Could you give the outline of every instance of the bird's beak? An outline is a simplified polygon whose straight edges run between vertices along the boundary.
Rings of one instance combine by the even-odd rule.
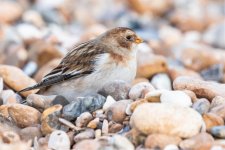
[[[138,36],[135,40],[135,43],[138,44],[142,43],[144,41],[139,37]]]

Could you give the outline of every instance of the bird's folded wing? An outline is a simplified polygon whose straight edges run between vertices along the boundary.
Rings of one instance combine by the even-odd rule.
[[[102,52],[98,49],[97,51],[96,48],[91,42],[86,42],[74,47],[64,58],[59,65],[43,78],[42,81],[35,85],[24,89],[18,92],[30,91],[28,90],[38,89],[56,84],[70,79],[81,78],[79,77],[85,76],[92,73],[94,70],[95,62]]]

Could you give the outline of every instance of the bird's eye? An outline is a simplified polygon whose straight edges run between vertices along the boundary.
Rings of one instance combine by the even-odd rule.
[[[129,35],[127,36],[126,37],[127,40],[132,40],[132,36]]]

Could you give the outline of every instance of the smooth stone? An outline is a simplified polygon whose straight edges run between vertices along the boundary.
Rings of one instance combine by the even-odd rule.
[[[68,103],[69,105],[69,101],[64,97],[60,95],[57,95],[51,102],[50,104],[51,106],[59,104],[63,106],[67,105]]]
[[[87,127],[92,129],[96,129],[98,126],[100,122],[100,119],[98,118],[96,118],[94,119],[87,124]]]
[[[213,98],[211,102],[210,109],[210,110],[214,108],[215,107],[225,104],[225,98],[220,96],[217,96]]]
[[[110,108],[106,111],[106,115],[109,121],[113,120],[114,121],[118,123],[122,123],[124,120],[126,116],[126,109],[129,104],[131,104],[132,100],[120,100],[122,101],[118,101],[109,107]]]
[[[86,130],[80,133],[75,136],[74,135],[74,140],[76,143],[83,140],[88,139],[93,139],[95,137],[95,133],[93,129],[86,129]]]
[[[111,82],[110,82],[104,85],[104,87],[99,91],[99,95],[100,94],[106,97],[109,95],[113,97],[116,101],[126,99],[128,98],[128,93],[130,89],[130,85],[125,82],[125,81],[120,80],[116,80]]]
[[[92,114],[88,112],[86,112],[82,113],[79,117],[78,116],[75,123],[77,127],[86,127],[87,125],[93,118]]]
[[[214,141],[213,137],[209,134],[204,132],[201,133],[196,135],[190,138],[184,140],[179,143],[179,147],[182,149],[186,149],[184,150],[189,149],[198,150],[198,146],[199,147],[206,144],[206,143],[208,144],[212,144]]]
[[[133,150],[135,149],[134,145],[125,137],[120,135],[115,134],[117,135],[112,136],[109,140],[108,142],[112,147],[122,150]]]
[[[179,77],[175,79],[173,83],[173,88],[176,90],[190,90],[194,92],[197,96],[198,97],[206,98],[211,101],[215,96],[221,96],[225,98],[225,84],[216,83],[216,82],[205,81],[191,77]]]
[[[91,139],[85,139],[81,141],[74,145],[73,148],[75,150],[98,150],[102,148],[101,144],[95,140]]]
[[[42,40],[37,40],[30,44],[28,55],[31,61],[32,61],[36,62],[39,68],[43,66],[52,60],[63,57],[63,55],[55,45],[46,41]]]
[[[213,113],[223,118],[224,121],[225,119],[225,102],[224,104],[214,107],[211,109],[210,108],[210,113]]]
[[[0,75],[3,79],[6,84],[16,91],[19,91],[25,88],[36,84],[36,81],[29,77],[25,74],[24,74],[22,70],[16,67],[12,66],[4,65],[0,65]],[[38,90],[32,90],[30,91],[29,91],[21,93],[22,95],[26,97],[27,96],[30,94],[34,93]]]
[[[147,93],[151,91],[153,91],[156,89],[150,84],[152,83],[146,82],[142,82],[138,83],[131,87],[130,91],[129,92],[129,98],[133,100],[135,100],[139,98],[144,98],[146,94]]]
[[[119,123],[116,123],[112,121],[110,122],[109,123],[109,131],[107,132],[112,133],[116,133],[120,131],[123,127],[123,125]]]
[[[155,90],[153,91],[152,91],[146,94],[144,98],[146,100],[149,102],[160,102],[160,98],[161,94],[165,91],[163,90]]]
[[[108,134],[109,130],[109,124],[107,120],[105,119],[103,120],[102,129],[102,134]]]
[[[113,97],[109,95],[108,97],[107,95],[106,101],[103,106],[103,110],[106,111],[110,106],[116,102]]]
[[[217,64],[213,65],[208,68],[201,71],[200,73],[204,80],[213,81],[219,82],[223,81],[223,74],[224,76],[223,69],[223,65],[221,64]]]
[[[189,96],[191,99],[193,103],[197,101],[198,99],[196,95],[193,91],[187,90],[181,90],[188,95],[189,95]]]
[[[51,106],[52,105],[50,105],[53,100],[55,99],[56,95],[47,96],[36,94],[32,94],[28,95],[28,96],[26,100],[29,106],[33,107],[41,111],[43,111]]]
[[[220,138],[224,139],[225,137],[225,126],[215,126],[213,127],[208,131],[212,134],[212,135],[218,138]]]
[[[35,137],[40,138],[42,135],[40,128],[40,126],[32,126],[28,127],[21,129],[19,134],[20,134],[22,140],[29,141],[30,139],[34,140]]]
[[[56,130],[65,130],[65,131],[69,128],[65,128],[65,125],[61,124],[59,120],[60,120],[62,107],[61,105],[55,105],[53,106],[52,106],[44,110],[41,117],[41,128],[42,134],[46,135],[51,133]]]
[[[20,137],[16,132],[12,131],[7,131],[7,130],[1,133],[2,134],[1,137],[3,142],[5,143],[12,144],[18,142],[20,142],[21,138],[20,140]]]
[[[165,57],[161,55],[155,55],[151,53],[153,52],[147,51],[138,51],[137,56],[137,77],[151,78],[154,75],[158,73],[166,72],[168,68],[167,62]]]
[[[30,126],[35,124],[39,124],[40,122],[41,113],[39,111],[32,107],[20,104],[13,104],[9,106],[8,111],[9,115],[12,119],[13,123],[14,121],[18,127],[22,127],[22,128]]]
[[[79,116],[80,116],[81,113],[88,111],[88,112],[92,112],[98,109],[102,108],[106,100],[107,99],[103,96],[98,94],[97,95],[84,97],[77,97],[76,100],[75,100],[69,104],[65,106],[64,105],[63,112],[63,117],[67,119],[68,120],[73,120]]]
[[[12,23],[19,19],[23,13],[23,9],[22,6],[19,2],[13,1],[1,1],[0,4],[1,5],[0,12],[1,16],[0,14],[0,22],[4,24],[7,23]]]
[[[152,134],[148,135],[145,141],[145,147],[148,148],[154,148],[152,149],[157,148],[164,149],[167,145],[174,144],[172,145],[177,145],[182,141],[180,137],[172,136],[164,134],[160,134],[154,133],[156,134]]]
[[[211,128],[215,126],[220,126],[224,125],[224,120],[219,116],[213,113],[205,113],[207,114],[203,114],[203,119],[205,123],[207,131]]]
[[[163,150],[179,150],[178,146],[176,145],[171,144],[166,146],[165,147]]]
[[[101,129],[97,129],[96,131],[95,129],[95,137],[96,139],[101,137],[102,135],[102,130]]]
[[[3,104],[18,103],[19,103],[19,100],[17,100],[16,95],[13,91],[9,89],[10,90],[3,90],[0,94],[1,99],[3,100]]]
[[[159,74],[154,75],[152,79],[151,78],[151,83],[156,89],[163,90],[161,89],[166,90],[171,90],[172,88],[172,84],[170,83],[172,83],[170,78],[167,74],[163,73],[159,73]]]
[[[202,99],[198,99],[193,105],[192,108],[194,109],[202,115],[203,114],[204,114],[208,112],[210,107],[210,103],[207,99],[203,98],[200,98]]]
[[[4,78],[0,77],[0,94],[3,90],[4,84],[3,83],[3,79]]]
[[[48,148],[50,148],[56,150],[70,150],[70,140],[68,136],[64,131],[57,130],[53,132],[50,135],[48,143]]]
[[[163,91],[160,97],[160,99],[161,103],[170,104],[174,104],[176,105],[188,107],[192,105],[192,102],[190,97],[185,93],[181,91]]]
[[[193,109],[188,107],[181,107],[178,105],[174,105],[162,103],[144,103],[136,108],[133,113],[130,120],[130,123],[132,127],[145,134],[158,133],[166,134],[176,136],[178,136],[182,138],[186,138],[191,137],[198,134],[203,124],[203,121],[201,115]]]

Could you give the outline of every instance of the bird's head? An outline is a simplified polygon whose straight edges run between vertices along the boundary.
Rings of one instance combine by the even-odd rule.
[[[123,27],[118,27],[113,29],[112,29],[102,34],[99,38],[102,43],[107,46],[110,50],[115,51],[113,52],[120,54],[118,53],[124,54],[129,53],[133,51],[134,51],[135,47],[139,44],[143,42],[143,40],[139,37],[137,35],[132,29]]]

